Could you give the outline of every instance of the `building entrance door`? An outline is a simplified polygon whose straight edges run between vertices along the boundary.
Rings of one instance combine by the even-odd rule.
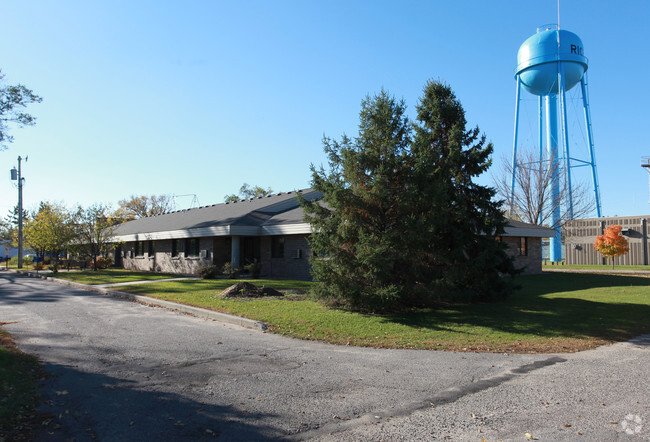
[[[260,244],[260,237],[242,237],[240,241],[240,267],[255,261],[259,262],[261,261]]]

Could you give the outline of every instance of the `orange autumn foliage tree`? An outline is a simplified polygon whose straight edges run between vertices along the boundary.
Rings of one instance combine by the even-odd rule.
[[[612,268],[614,268],[614,257],[623,255],[629,251],[628,240],[621,234],[622,226],[620,225],[614,225],[607,227],[602,235],[597,236],[594,246],[597,251],[601,253],[604,257],[612,259]]]

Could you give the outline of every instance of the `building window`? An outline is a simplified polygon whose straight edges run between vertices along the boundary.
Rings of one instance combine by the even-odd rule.
[[[148,247],[147,252],[148,250],[148,256],[150,256],[150,257],[154,256],[155,250],[154,245],[154,241],[150,240],[149,242],[148,240]]]
[[[178,257],[179,253],[179,241],[176,239],[172,239],[171,242],[171,256],[174,257]]]
[[[272,248],[271,252],[272,258],[284,258],[284,237],[281,237],[276,236],[272,237]]]
[[[135,256],[140,256],[138,257],[144,256],[145,250],[145,242],[143,241],[136,241],[135,244]]]
[[[199,238],[187,238],[185,241],[185,257],[198,257],[200,252],[199,245]]]
[[[528,254],[528,238],[526,237],[520,237],[519,240],[519,255],[522,256],[527,256]]]

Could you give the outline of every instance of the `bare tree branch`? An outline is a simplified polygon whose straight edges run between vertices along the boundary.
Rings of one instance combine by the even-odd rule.
[[[553,165],[547,160],[540,161],[533,152],[523,152],[516,161],[515,186],[514,195],[511,194],[511,183],[513,171],[512,163],[507,159],[503,158],[498,177],[493,180],[499,196],[504,202],[507,216],[512,219],[532,224],[547,226],[554,229],[563,226],[568,220],[587,216],[595,206],[595,200],[591,196],[587,186],[579,183],[574,185],[571,193],[562,169],[557,165]],[[561,210],[559,219],[553,223],[553,214],[556,209],[563,209],[569,206],[569,198],[571,198],[573,207],[573,217],[565,210]],[[557,198],[553,198],[551,189],[556,171],[560,177],[558,182],[559,190]]]

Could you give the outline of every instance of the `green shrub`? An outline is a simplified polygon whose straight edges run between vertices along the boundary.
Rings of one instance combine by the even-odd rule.
[[[43,270],[44,267],[42,262],[34,262],[32,265],[33,269],[38,271],[39,270]]]
[[[107,257],[98,257],[96,261],[97,263],[97,269],[104,269],[108,268],[113,265],[113,262],[111,258]]]
[[[233,266],[231,262],[226,262],[222,268],[222,273],[227,276],[228,279],[231,279],[238,278],[240,274],[240,269],[236,267]]]
[[[49,265],[48,268],[50,270],[55,274],[58,273],[59,266],[55,264],[51,264],[53,265]]]
[[[219,272],[219,270],[217,266],[213,265],[203,265],[205,266],[200,266],[197,271],[198,274],[201,279],[214,279],[218,276]]]
[[[244,266],[244,270],[250,274],[251,278],[256,279],[258,279],[260,275],[261,271],[261,263],[260,263],[255,259],[254,261]]]
[[[29,265],[33,263],[33,257],[29,256],[24,256],[23,259],[23,264],[24,266]],[[15,256],[10,259],[9,264],[12,266],[17,266],[18,262],[18,258],[19,257]]]

